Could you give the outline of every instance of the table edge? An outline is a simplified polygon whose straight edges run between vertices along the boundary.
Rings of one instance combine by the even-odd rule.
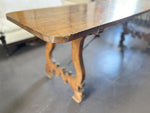
[[[96,34],[100,31],[106,28],[107,27],[109,27],[116,24],[125,22],[134,17],[139,15],[150,11],[150,9],[149,9],[147,10],[146,10],[142,12],[132,15],[128,17],[123,18],[119,20],[114,21],[104,24],[96,26],[92,28],[88,29],[84,31],[79,32],[75,34],[70,34],[69,36],[65,35],[67,36],[56,36],[58,37],[48,36],[42,35],[42,34],[30,28],[29,27],[24,25],[20,23],[14,19],[10,17],[9,16],[10,13],[7,13],[6,16],[8,20],[14,23],[20,27],[24,29],[34,35],[43,40],[47,42],[56,43],[63,43],[68,42],[74,40],[78,38],[88,36],[86,35]],[[12,11],[11,13],[13,13]]]

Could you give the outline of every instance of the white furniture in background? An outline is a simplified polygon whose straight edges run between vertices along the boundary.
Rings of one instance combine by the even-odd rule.
[[[14,24],[10,22],[6,19],[6,13],[16,11],[32,9],[42,8],[58,6],[65,5],[80,3],[86,2],[90,2],[92,0],[0,0],[0,41],[0,45],[4,45],[3,46],[7,52],[8,54],[8,50],[7,46],[10,45],[25,41],[30,40],[36,37],[33,36],[33,35],[26,31]]]
[[[6,19],[6,13],[16,11],[32,9],[41,8],[49,7],[58,6],[62,5],[62,1],[60,0],[0,0],[0,41],[0,45],[4,45],[3,46],[6,50],[8,52],[7,46],[13,44],[24,41],[28,40],[33,39],[34,36],[28,32],[24,30],[16,25],[10,22]]]

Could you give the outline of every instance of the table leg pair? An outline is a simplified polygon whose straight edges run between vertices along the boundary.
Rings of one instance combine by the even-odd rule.
[[[85,69],[84,67],[82,53],[83,49],[83,45],[85,37],[82,37],[75,40],[72,40],[72,60],[76,71],[76,75],[74,76],[72,76],[72,74],[66,71],[65,70],[65,69],[58,67],[60,66],[53,62],[52,61],[51,59],[52,55],[52,51],[53,51],[55,47],[55,43],[53,43],[47,42],[46,47],[46,62],[47,60],[46,68],[46,72],[48,77],[51,78],[53,77],[53,73],[54,71],[56,76],[61,76],[65,84],[67,81],[68,83],[74,92],[74,94],[72,98],[78,103],[79,103],[83,100],[84,96],[84,90],[82,88],[84,85],[85,73]]]

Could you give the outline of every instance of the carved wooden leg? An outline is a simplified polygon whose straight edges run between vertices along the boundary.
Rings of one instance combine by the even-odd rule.
[[[123,41],[124,43],[126,33],[122,32],[121,35],[121,39],[119,45],[121,47],[123,47]]]
[[[84,90],[81,88],[84,86],[84,82],[83,81],[85,78],[85,72],[82,56],[83,45],[85,37],[81,38],[79,38],[77,39],[72,41],[72,60],[76,71],[76,75],[75,76],[71,76],[71,73],[67,72],[63,69],[59,67],[60,66],[52,62],[51,58],[53,49],[54,49],[55,45],[56,44],[48,43],[46,45],[46,59],[47,63],[46,66],[46,70],[48,77],[52,78],[53,74],[53,71],[55,71],[56,76],[61,76],[63,80],[66,84],[67,81],[72,89],[73,89],[74,93],[73,97],[72,97],[75,101],[79,103],[83,100],[84,96]]]
[[[127,27],[127,22],[126,22],[124,23],[123,24],[123,32],[121,34],[121,39],[119,45],[121,47],[123,47],[123,43],[125,39],[125,35],[129,33],[129,29]]]
[[[84,67],[82,54],[83,48],[84,38],[78,38],[80,39],[73,40],[72,43],[72,59],[76,72],[76,76],[72,77],[69,78],[68,81],[70,85],[74,91],[74,96],[72,97],[76,102],[80,103],[84,97],[84,90],[81,88],[84,86],[84,82],[83,81],[85,78],[85,71]]]
[[[54,50],[55,46],[55,44],[53,43],[47,43],[46,46],[46,62],[47,60],[46,68],[46,72],[48,77],[51,78],[53,77],[53,69],[54,67],[52,66],[55,66],[52,61],[51,59],[52,57],[52,51]]]

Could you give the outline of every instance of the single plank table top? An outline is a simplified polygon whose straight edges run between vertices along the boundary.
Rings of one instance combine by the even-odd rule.
[[[7,16],[8,20],[9,20],[36,36],[47,42],[56,43],[61,43],[70,41],[86,35],[92,34],[105,27],[130,19],[134,16],[141,14],[145,12],[150,11],[150,0],[102,0],[98,1],[73,5],[54,7],[47,8],[37,9],[8,13]]]

